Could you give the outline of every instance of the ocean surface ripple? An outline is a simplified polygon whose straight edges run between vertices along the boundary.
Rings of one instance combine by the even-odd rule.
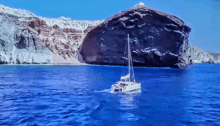
[[[123,73],[121,72],[124,67],[114,66],[51,66],[45,65],[40,66],[36,65],[4,65],[0,66],[0,125],[6,126],[10,125],[23,126],[38,126],[45,125],[49,126],[68,125],[139,125],[214,125],[220,125],[220,64],[195,64],[186,69],[156,68],[151,68],[135,67],[134,69],[137,82],[141,82],[142,86],[141,90],[129,93],[112,93],[110,90],[111,85],[118,81]]]

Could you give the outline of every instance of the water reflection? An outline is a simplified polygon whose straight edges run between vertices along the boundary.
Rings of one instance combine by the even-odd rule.
[[[119,100],[122,107],[126,107],[128,109],[135,109],[137,107],[135,101],[134,102],[134,97],[135,97],[141,93],[141,89],[138,90],[130,92],[126,92],[119,95],[120,99],[121,100]]]
[[[130,92],[123,93],[119,95],[120,99],[119,98],[120,105],[120,109],[124,111],[124,113],[122,113],[121,117],[123,120],[123,121],[127,120],[128,121],[135,121],[139,119],[139,116],[134,113],[135,110],[138,109],[138,105],[137,107],[135,97],[141,94],[141,89],[140,89],[138,90],[137,90]]]

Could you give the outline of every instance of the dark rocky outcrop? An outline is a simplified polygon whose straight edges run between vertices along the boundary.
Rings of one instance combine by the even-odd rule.
[[[80,53],[86,63],[93,64],[101,64],[122,65],[124,60],[125,48],[127,41],[127,34],[131,35],[130,36],[130,42],[132,53],[134,66],[140,66],[163,67],[184,68],[188,66],[190,63],[189,55],[187,54],[188,48],[188,39],[189,33],[191,29],[185,25],[183,21],[176,17],[172,15],[153,9],[147,7],[142,4],[139,4],[134,7],[128,10],[120,12],[106,20],[88,33],[83,42],[83,44],[80,49]]]

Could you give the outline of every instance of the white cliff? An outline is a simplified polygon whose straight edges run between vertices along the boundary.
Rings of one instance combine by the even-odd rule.
[[[5,6],[0,4],[0,17],[5,19],[0,21],[2,22],[1,27],[1,43],[4,45],[11,45],[6,47],[2,46],[0,54],[0,62],[9,64],[38,63],[68,64],[78,64],[77,56],[77,52],[78,48],[81,44],[84,38],[91,28],[96,26],[104,21],[101,20],[94,21],[84,20],[72,20],[69,18],[62,17],[58,18],[48,18],[37,16],[31,12],[23,9],[16,9]],[[18,41],[12,38],[20,39],[25,43],[22,48],[16,47],[16,43],[20,43]],[[44,48],[45,48],[43,52],[35,49],[36,43],[38,44],[41,43]],[[34,42],[31,41],[35,39],[35,45],[29,49],[29,44]],[[45,59],[40,57],[42,56],[48,57]],[[18,25],[22,25],[22,27],[18,27]],[[19,36],[17,38],[13,36]],[[8,51],[2,51],[6,49]],[[47,51],[45,54],[45,49]],[[44,61],[47,59],[49,61]],[[30,32],[26,31],[32,31]]]
[[[66,18],[62,16],[59,18],[47,18],[39,16],[37,16],[31,12],[23,9],[16,9],[5,6],[0,4],[0,13],[3,13],[13,15],[19,18],[20,21],[31,21],[29,20],[34,18],[29,18],[32,17],[37,18],[41,20],[44,20],[48,26],[52,26],[57,25],[61,28],[77,28],[83,30],[90,26],[96,26],[104,21],[105,20],[97,20],[93,21],[87,20],[71,20],[71,18]],[[27,19],[28,17],[29,19]]]
[[[4,15],[0,15],[0,64],[48,64],[52,63],[52,61],[51,52],[47,49],[46,49],[34,30],[30,29],[23,23],[19,21],[13,20]]]
[[[189,45],[189,48],[187,53],[191,56],[190,58],[192,61],[192,63],[220,63],[220,54],[218,53],[212,53],[199,48],[193,45]]]
[[[64,28],[74,28],[82,30],[85,30],[87,27],[92,26],[96,26],[103,22],[103,20],[89,21],[91,20],[71,20],[71,18],[66,18],[62,16],[63,17],[57,18],[51,18],[39,17],[40,19],[45,21],[48,26],[52,26],[57,25],[61,28],[63,29]]]

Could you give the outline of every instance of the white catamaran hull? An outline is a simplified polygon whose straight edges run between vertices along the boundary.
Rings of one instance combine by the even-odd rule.
[[[113,91],[126,92],[132,91],[136,90],[141,89],[141,84],[140,83],[136,83],[136,84],[125,86],[121,86],[120,84],[116,84],[112,85],[111,90]]]

